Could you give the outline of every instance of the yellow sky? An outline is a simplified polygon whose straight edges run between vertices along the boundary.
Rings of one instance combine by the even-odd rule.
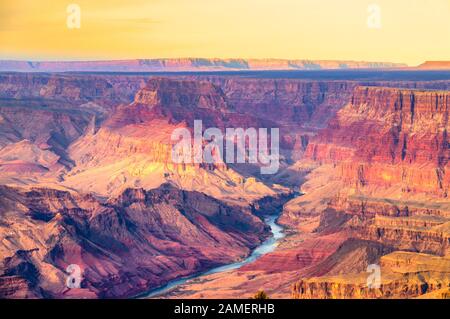
[[[401,62],[415,65],[427,60],[450,60],[450,0],[146,0],[38,0],[0,0],[0,58],[30,59],[34,60],[51,59],[105,59],[183,57],[321,59],[344,59]],[[66,23],[67,15],[66,8],[71,3],[77,3],[81,9],[81,29],[68,29]],[[381,12],[381,29],[368,28],[367,22],[369,15],[368,6],[373,3],[379,5]]]

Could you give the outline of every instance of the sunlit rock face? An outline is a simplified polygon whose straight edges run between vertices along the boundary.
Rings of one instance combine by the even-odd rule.
[[[370,87],[357,87],[349,104],[339,111],[335,118],[330,121],[328,128],[320,132],[316,138],[309,144],[305,156],[315,161],[333,163],[339,166],[338,170],[343,181],[355,187],[380,187],[387,188],[398,185],[400,193],[428,193],[447,198],[450,181],[447,167],[450,154],[448,143],[448,116],[450,101],[450,94],[446,91],[428,91]]]
[[[302,278],[293,286],[292,294],[293,298],[413,298],[421,296],[433,298],[444,298],[448,293],[450,270],[448,264],[450,232],[450,207],[448,197],[449,184],[448,163],[449,156],[448,137],[448,115],[450,96],[448,91],[403,89],[380,87],[357,87],[347,105],[338,112],[325,129],[321,130],[310,142],[305,152],[305,159],[316,164],[303,187],[307,193],[304,197],[291,202],[284,217],[287,223],[313,215],[318,219],[318,226],[314,231],[319,237],[334,233],[344,234],[351,242],[346,242],[325,260],[317,264],[313,271],[305,271]],[[381,286],[375,289],[368,287],[366,267],[373,263],[381,267]],[[355,239],[380,248],[365,250],[365,256],[358,252],[364,245],[356,244]],[[326,201],[312,209],[309,202],[317,203]]]

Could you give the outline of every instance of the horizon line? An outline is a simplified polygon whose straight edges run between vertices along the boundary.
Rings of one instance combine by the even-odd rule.
[[[54,58],[36,59],[20,58],[6,58],[0,57],[0,61],[35,62],[107,62],[124,61],[147,60],[206,60],[229,61],[300,61],[323,62],[348,62],[381,63],[387,63],[399,65],[411,66],[410,64],[403,62],[394,62],[387,60],[374,60],[352,59],[342,59],[338,58],[334,59],[322,59],[300,58],[274,58],[270,57],[264,58],[251,58],[229,57],[225,58],[217,57],[200,57],[189,56],[185,57],[168,57],[146,58],[112,58],[114,59],[106,58],[70,58],[68,59],[64,58],[60,59]],[[418,65],[428,62],[448,62],[444,60],[425,60]]]

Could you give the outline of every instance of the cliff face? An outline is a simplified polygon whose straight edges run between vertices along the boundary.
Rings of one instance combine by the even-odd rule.
[[[297,199],[288,205],[285,221],[292,224],[294,219],[309,219],[313,216],[318,219],[318,225],[312,233],[320,239],[335,233],[342,233],[350,242],[345,243],[327,258],[302,272],[300,278],[293,286],[293,298],[412,298],[430,294],[437,295],[448,289],[449,272],[448,263],[450,236],[449,226],[450,208],[448,199],[449,181],[448,164],[449,154],[448,133],[449,91],[407,89],[380,87],[356,87],[347,105],[341,109],[325,128],[312,138],[305,152],[305,160],[314,163],[313,170],[302,187],[308,193],[302,198]],[[369,264],[381,265],[381,287],[373,290],[367,286],[366,281],[370,274],[364,271]],[[363,242],[373,248],[362,251]],[[317,204],[313,209],[310,203]]]
[[[313,232],[318,241],[322,241],[331,234],[340,233],[349,238],[332,253],[318,261],[312,266],[300,271],[299,279],[293,285],[292,294],[294,298],[308,299],[313,298],[325,299],[346,298],[415,298],[421,296],[433,298],[444,298],[448,290],[450,277],[449,258],[449,245],[450,241],[448,200],[441,203],[429,203],[413,202],[398,202],[384,198],[356,197],[342,194],[329,203],[324,211],[320,214],[318,227]],[[372,272],[366,272],[368,265],[380,265],[380,288],[370,288],[367,283]]]
[[[439,298],[438,291],[443,299],[448,292],[449,280],[450,278],[448,273],[450,265],[448,258],[438,257],[422,254],[415,254],[400,252],[395,252],[382,257],[380,262],[381,268],[381,279],[379,288],[368,288],[366,281],[368,276],[367,273],[352,274],[336,277],[328,276],[311,278],[307,280],[300,281],[293,286],[293,297],[303,299],[345,299],[390,298],[413,298],[421,295],[430,297]]]
[[[356,88],[349,104],[341,110],[325,129],[309,144],[305,156],[315,161],[339,164],[341,179],[355,187],[368,187],[372,185],[387,188],[397,185],[401,187],[401,192],[429,192],[446,198],[449,189],[448,160],[450,154],[448,138],[448,121],[450,98],[448,91],[418,91],[389,88],[360,87]]]
[[[162,78],[144,74],[130,75],[119,74],[115,75],[72,74],[64,75],[59,74],[25,73],[1,73],[0,78],[0,98],[12,103],[13,101],[35,106],[52,106],[71,110],[76,109],[98,113],[98,115],[108,113],[120,105],[127,105],[133,102],[144,102],[143,104],[157,104],[157,100],[171,106],[191,106],[199,104],[200,108],[221,111],[226,110],[233,111],[231,116],[245,115],[276,122],[282,129],[286,126],[286,132],[302,130],[308,132],[315,128],[322,128],[327,126],[329,120],[344,106],[350,102],[354,88],[359,84],[381,86],[391,86],[409,88],[438,89],[445,90],[450,88],[450,81],[392,81],[388,82],[351,80],[314,80],[259,78],[252,78],[240,76],[211,76],[199,75]],[[136,97],[136,93],[142,89],[142,97]],[[160,96],[152,96],[157,90]]]
[[[0,76],[0,97],[3,99],[14,99],[18,100],[33,99],[36,105],[36,102],[47,103],[46,99],[51,101],[58,100],[64,103],[59,103],[60,108],[69,108],[75,105],[79,106],[89,102],[95,103],[90,105],[85,106],[89,108],[108,108],[124,102],[130,102],[134,96],[135,92],[140,88],[142,78],[122,76],[123,77],[107,77],[98,75],[68,75],[16,73],[2,73]]]
[[[214,110],[226,110],[227,106],[225,100],[225,96],[221,90],[209,82],[203,81],[175,80],[171,80],[167,78],[162,78],[158,79],[153,79],[146,83],[146,87],[137,94],[135,98],[135,102],[149,105],[182,108],[186,110],[191,110],[197,108],[204,108]]]
[[[221,89],[209,82],[177,79],[159,78],[153,78],[147,81],[145,86],[137,92],[132,103],[127,105],[120,106],[110,114],[109,118],[105,125],[109,127],[125,127],[126,125],[147,123],[155,119],[159,119],[174,123],[186,122],[186,125],[193,126],[195,120],[200,120],[204,121],[206,125],[222,127],[225,120],[224,114],[232,111],[232,107],[227,103],[227,99]]]
[[[84,271],[80,290],[71,291],[66,297],[75,292],[78,296],[119,297],[129,296],[157,287],[171,279],[201,271],[213,266],[231,262],[248,254],[249,250],[259,244],[267,234],[263,222],[248,211],[229,206],[203,194],[183,191],[166,184],[152,191],[145,191],[141,189],[128,189],[118,197],[103,203],[89,196],[76,196],[65,192],[46,189],[37,189],[26,192],[16,189],[2,187],[0,203],[2,218],[5,222],[0,225],[1,241],[5,244],[0,247],[3,265],[0,277],[0,297],[43,296],[64,297],[67,292],[65,268],[71,264],[76,264]]]
[[[336,228],[346,231],[347,235],[351,237],[378,243],[399,250],[432,254],[440,256],[444,256],[448,254],[450,240],[449,223],[449,207],[447,202],[436,203],[434,207],[412,202],[396,202],[391,200],[371,198],[346,197],[345,199],[337,198],[330,202],[327,209],[321,215],[321,222],[317,230],[323,232],[336,231]]]
[[[333,156],[339,156],[339,152],[333,152],[331,148],[326,154],[321,154],[318,148],[314,148],[315,144],[332,144],[338,147],[351,148],[355,159],[374,162],[385,162],[395,164],[401,163],[414,164],[432,163],[438,165],[445,165],[448,158],[448,142],[447,137],[450,96],[447,91],[414,91],[390,88],[364,87],[357,87],[354,92],[350,104],[343,108],[330,123],[328,129],[321,131],[309,149],[307,154],[316,160],[334,160]]]
[[[330,122],[342,108],[351,102],[355,88],[362,84],[374,87],[387,86],[416,89],[437,90],[449,90],[450,82],[444,81],[417,82],[413,81],[355,81],[331,80],[327,81],[290,79],[251,78],[208,76],[198,76],[191,79],[197,78],[211,82],[222,89],[230,106],[239,113],[254,116],[274,122],[276,126],[280,128],[282,139],[282,147],[287,149],[294,150],[293,155],[294,160],[301,158],[312,137],[318,129],[326,128]],[[367,126],[366,131],[371,130]]]

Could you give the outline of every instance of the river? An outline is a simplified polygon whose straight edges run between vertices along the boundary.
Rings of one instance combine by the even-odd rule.
[[[280,240],[285,237],[284,228],[277,224],[276,222],[278,215],[266,217],[265,220],[266,224],[271,228],[272,236],[255,249],[249,257],[242,261],[218,267],[201,274],[172,281],[158,289],[152,291],[143,298],[153,298],[164,294],[187,282],[187,281],[209,275],[238,269],[245,265],[253,262],[262,256],[275,250]]]

